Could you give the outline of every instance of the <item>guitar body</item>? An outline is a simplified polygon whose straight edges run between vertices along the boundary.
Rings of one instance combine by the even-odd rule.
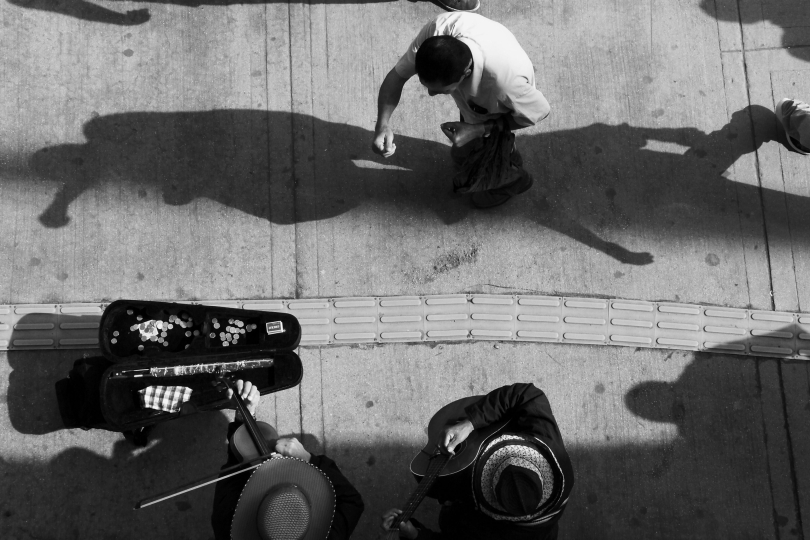
[[[482,447],[491,437],[504,429],[511,418],[507,418],[478,430],[473,430],[466,440],[455,447],[455,455],[450,456],[441,450],[444,432],[446,428],[466,419],[464,408],[481,400],[485,396],[473,396],[457,400],[441,408],[431,419],[428,426],[428,443],[413,459],[410,466],[411,472],[421,479],[416,489],[411,495],[403,508],[402,513],[393,520],[385,536],[386,540],[398,540],[400,523],[408,520],[435,483],[437,481],[464,471],[474,463]]]
[[[428,424],[428,443],[414,458],[410,465],[410,469],[413,474],[421,477],[425,475],[432,457],[436,454],[436,450],[441,447],[444,431],[448,427],[466,419],[464,409],[468,406],[478,402],[484,397],[479,395],[463,398],[448,404],[435,413]],[[503,430],[511,419],[507,418],[479,430],[474,430],[465,441],[456,447],[455,452],[438,476],[440,478],[458,473],[466,469],[474,463],[483,444],[493,435]]]

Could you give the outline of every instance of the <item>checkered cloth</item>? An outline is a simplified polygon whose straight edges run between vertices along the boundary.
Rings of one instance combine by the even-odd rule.
[[[181,404],[189,400],[193,389],[182,386],[150,386],[139,391],[141,404],[142,408],[147,408],[161,410],[171,412],[176,412],[180,410]]]

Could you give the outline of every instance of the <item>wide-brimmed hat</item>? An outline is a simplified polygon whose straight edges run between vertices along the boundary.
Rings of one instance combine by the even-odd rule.
[[[243,489],[234,514],[231,529],[231,539],[239,540],[325,540],[329,533],[334,513],[336,499],[334,489],[329,479],[319,468],[297,458],[279,457],[268,460],[254,471]]]
[[[489,442],[477,460],[473,480],[473,486],[475,497],[482,512],[494,519],[519,522],[532,522],[542,515],[558,500],[562,485],[561,470],[547,448],[536,443],[533,439],[514,434],[504,434]]]
[[[785,132],[789,146],[797,152],[806,155],[810,154],[810,105],[799,100],[785,98],[780,101],[775,108],[775,112]]]

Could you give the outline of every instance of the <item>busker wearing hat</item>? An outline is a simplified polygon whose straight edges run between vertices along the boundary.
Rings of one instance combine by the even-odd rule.
[[[349,538],[356,526],[364,509],[364,505],[359,493],[340,471],[334,461],[324,455],[311,455],[295,437],[278,439],[275,449],[279,456],[268,460],[258,468],[220,481],[215,490],[212,523],[216,540],[273,540],[282,538],[286,540],[337,540]],[[249,382],[239,380],[235,383],[240,396],[244,399],[249,412],[254,416],[261,397],[258,389]],[[242,423],[241,416],[237,411],[236,420],[229,425],[228,439]],[[239,461],[229,448],[227,466],[236,465]]]
[[[523,161],[514,144],[513,131],[535,125],[549,114],[550,108],[544,96],[535,86],[534,68],[531,61],[512,33],[501,24],[474,13],[455,12],[440,15],[423,27],[394,68],[388,73],[379,91],[377,120],[372,150],[387,158],[394,154],[396,147],[390,119],[399,102],[404,84],[416,74],[431,96],[450,94],[461,112],[461,121],[441,124],[442,131],[453,142],[451,156],[461,170],[454,179],[455,192],[471,193],[474,206],[481,208],[494,207],[529,189],[534,179],[523,167]]]
[[[434,532],[415,520],[400,524],[400,538],[427,540],[523,539],[552,540],[557,538],[558,522],[563,512],[574,482],[572,466],[548,400],[543,392],[530,383],[521,383],[496,389],[474,404],[465,409],[467,419],[445,429],[444,446],[451,452],[474,431],[507,417],[512,418],[504,429],[485,442],[474,464],[468,470],[449,477],[450,482],[440,481],[429,494],[443,503],[439,517],[440,533]],[[388,530],[399,509],[391,509],[383,517],[383,529]]]

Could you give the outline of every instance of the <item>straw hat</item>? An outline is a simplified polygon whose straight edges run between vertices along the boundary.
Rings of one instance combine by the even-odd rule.
[[[558,500],[562,487],[562,474],[553,456],[546,456],[548,449],[540,447],[530,439],[519,435],[505,434],[491,441],[477,459],[473,481],[474,494],[481,511],[493,519],[518,522],[531,522],[541,517]]]
[[[231,528],[232,540],[325,540],[329,533],[334,513],[336,499],[334,489],[329,479],[319,468],[296,458],[280,457],[268,460],[254,471],[244,487],[235,511]]]

